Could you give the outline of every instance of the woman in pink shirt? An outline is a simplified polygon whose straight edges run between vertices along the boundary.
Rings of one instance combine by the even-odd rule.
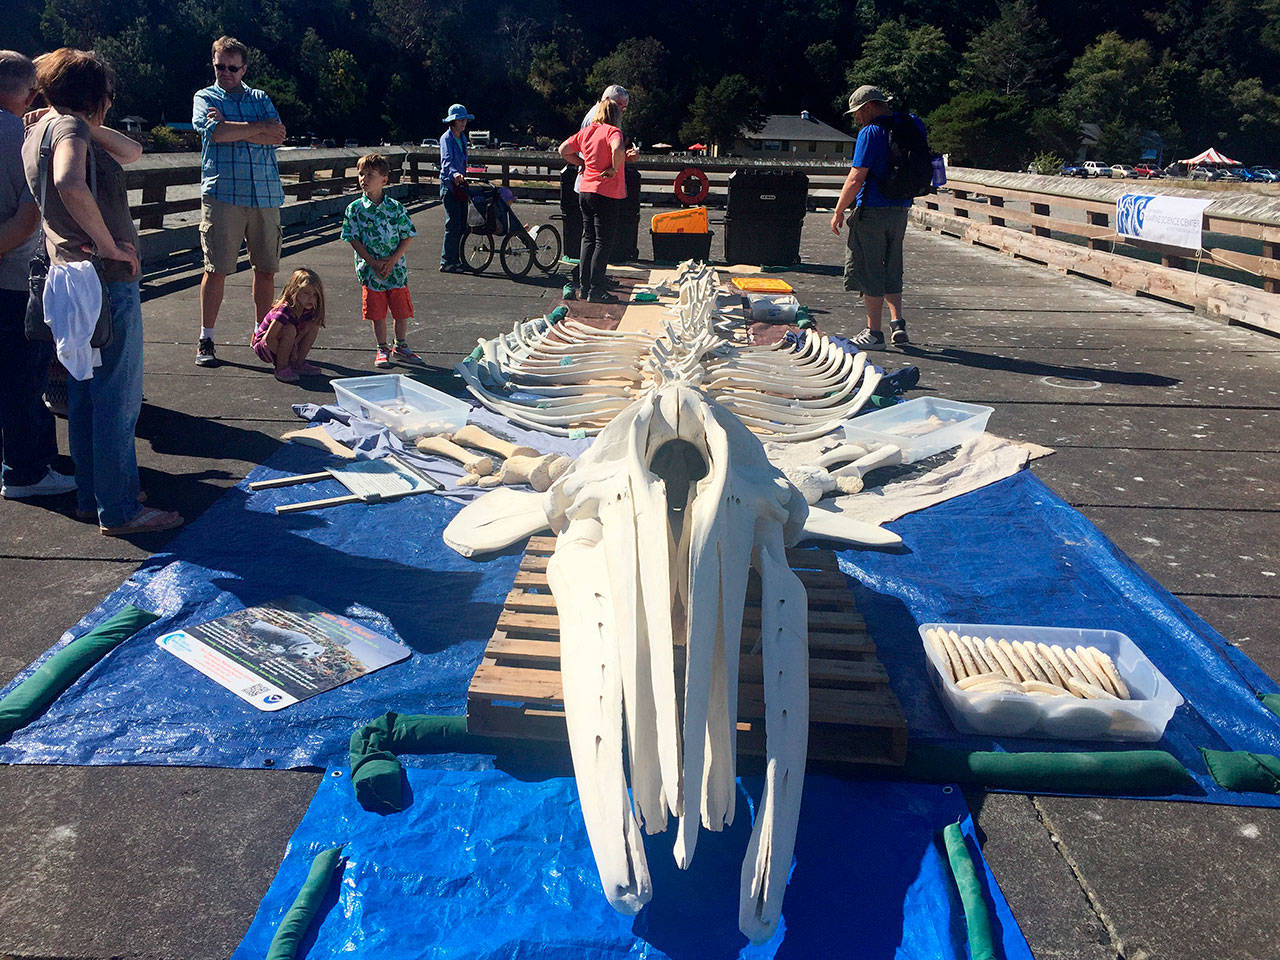
[[[583,167],[580,189],[580,202],[583,218],[583,233],[579,273],[582,285],[579,295],[594,303],[616,303],[618,298],[607,292],[605,272],[616,232],[621,203],[626,195],[624,136],[618,126],[622,112],[614,101],[605,99],[598,104],[591,123],[559,146],[560,153],[567,163]]]

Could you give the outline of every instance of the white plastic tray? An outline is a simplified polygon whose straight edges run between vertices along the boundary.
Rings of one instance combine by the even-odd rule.
[[[865,444],[892,444],[902,449],[904,462],[911,463],[951,448],[972,437],[982,434],[993,411],[991,407],[932,397],[921,397],[862,415],[844,423],[844,431],[849,441]]]
[[[471,407],[468,403],[399,374],[389,374],[332,380],[332,384],[340,407],[358,416],[384,424],[404,439],[455,431],[465,425]]]
[[[981,624],[925,623],[918,629],[928,662],[930,677],[952,721],[961,731],[991,735],[1080,740],[1158,741],[1177,707],[1184,702],[1182,696],[1125,634],[1109,630]],[[956,631],[959,635],[1072,646],[1093,646],[1110,655],[1133,700],[1084,700],[1073,697],[1049,697],[1010,693],[969,694],[959,689],[951,679],[949,671],[925,636],[932,627]]]

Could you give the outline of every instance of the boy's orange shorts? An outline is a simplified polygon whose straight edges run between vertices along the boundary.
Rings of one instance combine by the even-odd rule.
[[[414,315],[414,309],[407,286],[386,291],[376,291],[362,285],[362,310],[364,319],[371,322],[385,319],[389,308],[393,318],[397,320],[411,319]]]

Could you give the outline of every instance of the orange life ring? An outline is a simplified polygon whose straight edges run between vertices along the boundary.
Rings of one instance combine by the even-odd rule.
[[[702,203],[709,194],[709,178],[699,167],[689,166],[682,169],[677,175],[674,182],[674,193],[679,202],[686,205],[696,205]],[[688,193],[687,186],[691,180],[699,185],[696,193]]]

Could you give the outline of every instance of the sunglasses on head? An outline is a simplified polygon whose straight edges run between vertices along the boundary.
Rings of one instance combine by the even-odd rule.
[[[244,69],[243,65],[239,66],[235,66],[219,63],[215,63],[214,66],[216,72],[226,72],[234,74],[239,72]]]

